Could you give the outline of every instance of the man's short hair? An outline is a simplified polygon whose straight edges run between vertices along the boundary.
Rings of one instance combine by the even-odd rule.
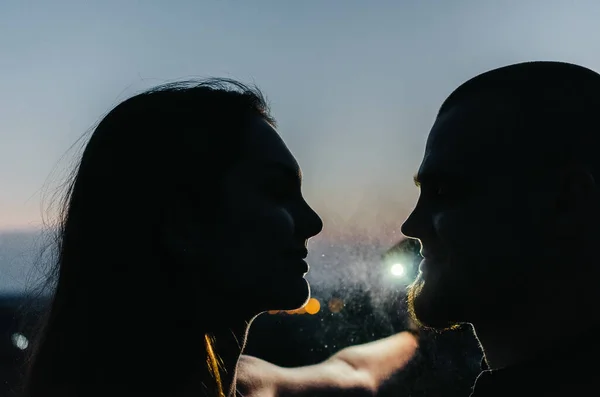
[[[561,158],[587,164],[596,175],[600,170],[600,126],[600,75],[594,71],[578,65],[568,63],[551,61],[532,61],[502,67],[481,74],[467,81],[454,90],[443,103],[439,111],[438,117],[454,107],[467,104],[473,104],[484,110],[488,106],[500,106],[507,109],[511,127],[519,130],[510,138],[515,140],[515,146],[521,144],[530,154],[541,153],[543,158],[557,160]],[[495,124],[502,124],[503,120],[491,120]]]
[[[594,111],[600,102],[600,75],[594,71],[578,65],[563,62],[545,61],[533,61],[501,67],[481,74],[467,81],[454,90],[441,106],[439,114],[463,101],[478,97],[495,97],[512,100],[522,104],[531,101],[528,105],[534,109],[545,104],[553,103],[562,107],[578,109],[593,107]]]

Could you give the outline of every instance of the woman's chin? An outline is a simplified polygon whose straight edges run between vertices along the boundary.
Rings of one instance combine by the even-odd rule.
[[[298,278],[300,279],[286,281],[270,287],[268,291],[268,296],[264,296],[266,310],[293,310],[301,308],[306,304],[310,297],[310,287],[308,282],[303,278]]]
[[[308,302],[311,293],[308,281],[301,277],[281,279],[264,279],[264,282],[253,284],[251,289],[249,285],[239,287],[227,294],[236,296],[237,302],[234,306],[249,314],[254,315],[268,311],[285,310],[295,310],[301,308]]]

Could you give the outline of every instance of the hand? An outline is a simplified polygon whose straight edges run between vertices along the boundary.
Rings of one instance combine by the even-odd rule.
[[[314,365],[292,368],[284,368],[254,357],[242,355],[238,364],[237,387],[241,396],[248,397],[297,397],[308,396],[312,397],[325,396],[331,397],[340,396],[354,397],[374,396],[383,382],[396,372],[402,370],[414,355],[418,346],[416,337],[407,331],[374,342],[345,348],[324,361]]]

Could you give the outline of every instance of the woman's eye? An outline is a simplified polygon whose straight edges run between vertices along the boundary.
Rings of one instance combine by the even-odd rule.
[[[282,189],[274,189],[271,193],[272,198],[276,199],[277,200],[282,200],[286,199],[288,195],[286,191]]]
[[[285,184],[274,184],[268,187],[268,192],[269,196],[274,199],[280,201],[286,200],[292,197],[293,193],[292,189],[291,189]]]

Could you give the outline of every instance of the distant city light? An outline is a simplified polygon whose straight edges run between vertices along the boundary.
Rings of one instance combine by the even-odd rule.
[[[14,346],[21,350],[25,350],[29,346],[29,342],[26,336],[23,335],[19,333],[14,333],[11,337],[12,342]]]
[[[390,267],[390,271],[393,276],[397,277],[401,277],[405,274],[406,270],[403,264],[399,263],[395,263]]]

